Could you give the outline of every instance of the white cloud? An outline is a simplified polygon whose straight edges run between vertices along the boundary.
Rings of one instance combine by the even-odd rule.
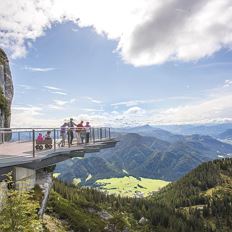
[[[89,101],[93,103],[100,104],[102,103],[102,101],[94,99],[90,97],[83,97],[83,98],[88,100]]]
[[[67,93],[59,91],[52,91],[51,93],[60,95],[67,96]]]
[[[45,117],[45,113],[47,109],[46,110],[41,107],[33,106],[13,106],[12,109],[12,128],[16,128],[14,127],[21,128],[39,127],[43,128],[48,127],[48,128],[53,127],[58,127],[59,125],[62,121],[62,119],[51,119],[47,118],[47,114]]]
[[[77,99],[73,98],[69,100],[64,100],[54,99],[52,104],[49,104],[48,107],[49,109],[58,110],[62,110],[66,108],[67,110],[70,106],[70,104],[72,104],[76,102],[76,100]]]
[[[102,109],[86,108],[83,108],[80,110],[88,112],[94,112],[92,113],[97,112],[104,112],[104,110]]]
[[[106,111],[104,109],[86,108],[76,107],[74,113],[73,117],[78,121],[82,120],[86,121],[90,121],[93,126],[112,126],[116,127],[132,125],[153,124],[172,124],[201,123],[224,122],[232,122],[232,85],[230,80],[226,80],[221,87],[209,90],[205,92],[203,97],[189,100],[194,100],[183,103],[179,103],[176,107],[156,108],[144,108],[136,106],[130,107],[126,110]],[[45,127],[50,125],[51,127],[54,125],[59,126],[59,124],[63,122],[63,118],[58,118],[54,116],[50,116],[45,113],[48,109],[59,110],[68,109],[76,99],[72,99],[67,101],[57,100],[53,100],[53,104],[49,104],[44,108],[36,106],[13,106],[12,111],[12,122],[14,127],[23,126],[29,127],[32,126],[36,126]],[[185,97],[177,96],[176,97],[172,97],[172,99],[181,99]],[[229,86],[224,87],[225,84]],[[87,112],[83,114],[82,112]]]
[[[204,123],[215,121],[219,121],[224,119],[228,119],[230,118],[232,122],[232,94],[228,94],[223,96],[211,99],[204,100],[200,102],[197,103],[199,104],[186,105],[173,108],[166,109],[162,111],[161,110],[158,114],[154,114],[154,119],[150,119],[155,123],[195,123],[199,122]]]
[[[45,68],[33,67],[25,66],[24,69],[27,70],[34,72],[47,72],[55,70],[55,68],[49,67]]]
[[[68,102],[69,101],[57,100],[53,100],[55,104],[59,106],[63,106],[67,104]]]
[[[44,108],[29,105],[27,106],[20,106],[14,105],[13,104],[12,109],[15,112],[19,111],[22,112],[26,112],[32,115],[33,116],[43,115],[42,111],[43,109]]]
[[[126,111],[123,113],[126,115],[134,115],[132,116],[139,115],[144,115],[146,111],[139,107],[132,107],[130,108]]]
[[[129,101],[119,102],[111,104],[113,106],[125,106],[129,107],[139,105],[139,104],[150,103],[157,102],[157,100],[131,100]]]
[[[116,107],[120,106],[124,106],[128,107],[137,106],[143,104],[151,104],[160,102],[170,100],[194,100],[198,97],[184,96],[171,96],[173,97],[160,98],[154,99],[138,100],[133,100],[125,101],[114,103],[113,103],[110,105]]]
[[[232,80],[225,80],[224,85],[225,88],[232,87]]]
[[[59,88],[54,86],[45,86],[43,87],[49,90],[63,90]]]
[[[66,93],[60,88],[53,86],[44,86],[44,88],[48,90],[50,93],[60,95],[67,96],[67,93]]]
[[[193,1],[179,0],[169,0],[165,1],[149,0],[95,0],[97,1],[87,0],[83,1],[79,0],[22,0],[15,2],[14,0],[0,1],[0,7],[1,11],[0,16],[0,46],[9,49],[12,53],[13,57],[25,56],[28,48],[32,41],[39,37],[44,35],[46,29],[51,27],[53,23],[71,21],[75,22],[81,27],[93,26],[97,33],[105,35],[110,39],[118,41],[117,51],[121,54],[123,60],[128,63],[138,66],[159,64],[172,60],[190,61],[200,59],[209,56],[223,48],[231,49],[232,41],[232,0],[197,0]]]
[[[20,85],[15,86],[23,89],[26,90],[32,90],[35,88],[29,85],[20,84]]]

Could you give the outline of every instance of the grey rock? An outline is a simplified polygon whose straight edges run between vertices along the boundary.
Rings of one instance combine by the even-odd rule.
[[[98,212],[98,214],[101,218],[102,219],[104,220],[108,220],[114,217],[106,211],[104,210],[100,212]]]
[[[139,224],[143,225],[147,223],[148,221],[149,220],[144,217],[141,217],[140,221],[139,219]]]
[[[4,110],[0,108],[0,128],[3,127],[8,128],[10,127],[11,117],[11,106],[14,93],[13,83],[8,59],[6,54],[0,47],[0,88],[3,92],[4,97],[6,98],[7,106],[8,110],[7,108],[8,113],[4,112]]]

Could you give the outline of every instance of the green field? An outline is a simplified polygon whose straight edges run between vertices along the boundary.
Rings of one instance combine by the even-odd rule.
[[[140,178],[138,179],[134,177],[131,176],[127,177],[128,176],[121,178],[114,178],[97,180],[96,183],[100,185],[99,189],[105,191],[106,191],[111,194],[118,194],[122,196],[127,196],[131,197],[135,196],[140,197],[145,197],[152,193],[152,192],[159,191],[159,189],[167,185],[169,182],[161,180],[144,178]]]

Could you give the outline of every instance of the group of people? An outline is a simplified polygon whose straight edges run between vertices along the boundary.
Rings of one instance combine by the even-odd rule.
[[[60,129],[61,143],[60,142],[61,147],[63,147],[65,146],[66,134],[68,137],[68,144],[71,145],[73,144],[74,135],[76,135],[77,143],[81,143],[81,144],[85,143],[89,143],[90,137],[91,127],[89,122],[86,122],[84,126],[84,122],[82,121],[78,124],[74,123],[73,118],[70,118],[69,122],[64,122]]]

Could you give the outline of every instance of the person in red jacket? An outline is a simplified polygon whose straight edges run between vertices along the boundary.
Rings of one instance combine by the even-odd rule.
[[[76,125],[76,131],[77,139],[77,143],[81,143],[82,139],[81,138],[81,134],[83,127],[84,129],[83,123],[85,122],[81,121],[80,123]]]

